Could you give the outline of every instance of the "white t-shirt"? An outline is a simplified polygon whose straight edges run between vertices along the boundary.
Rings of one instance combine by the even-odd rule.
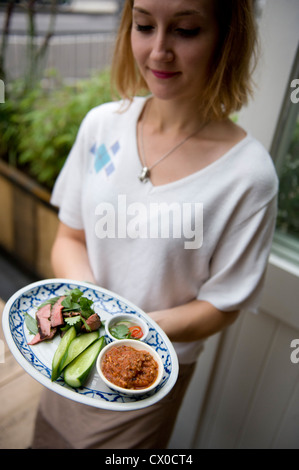
[[[219,309],[226,311],[239,309],[256,310],[258,303],[275,223],[276,210],[277,178],[270,156],[261,144],[249,135],[216,161],[203,169],[178,181],[154,187],[151,182],[143,183],[138,178],[142,168],[137,148],[136,128],[138,119],[145,103],[145,98],[137,97],[131,105],[120,112],[120,103],[108,103],[97,107],[90,111],[82,122],[76,141],[54,187],[51,204],[58,206],[60,220],[74,229],[84,229],[91,267],[98,285],[110,290],[128,299],[146,312],[174,307],[185,303],[195,298],[208,301]],[[193,362],[202,348],[202,341],[174,344],[181,363]]]

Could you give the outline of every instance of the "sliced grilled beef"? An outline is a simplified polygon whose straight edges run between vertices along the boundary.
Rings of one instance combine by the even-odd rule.
[[[86,320],[87,325],[90,327],[91,331],[94,331],[100,328],[101,324],[101,320],[99,316],[95,313],[94,313],[87,319]],[[84,325],[82,326],[82,330],[86,331],[86,329]]]
[[[37,333],[34,337],[28,344],[30,345],[34,345],[46,340],[52,339],[55,335],[57,330],[56,328],[52,328],[49,336],[48,336],[41,338],[40,333]]]
[[[62,302],[67,296],[61,296],[54,304],[53,306],[49,303],[37,310],[36,317],[37,324],[38,328],[38,332],[32,340],[27,344],[33,345],[45,340],[49,340],[54,337],[58,328],[62,336],[63,332],[59,327],[65,325],[64,317],[69,317],[81,315],[79,311],[74,311],[64,312]],[[84,324],[81,329],[83,331],[94,331],[100,328],[102,323],[100,317],[95,313],[85,320],[90,329],[86,330]]]
[[[67,296],[61,296],[57,301],[52,307],[51,312],[51,327],[55,327],[63,325],[64,323],[63,314],[62,316],[63,305],[61,305],[61,303],[65,298]]]
[[[67,318],[77,316],[81,313],[78,311],[69,311],[67,312],[61,312],[63,313],[63,317]]]
[[[38,331],[40,334],[40,338],[43,339],[50,336],[51,332],[51,323],[50,319],[51,315],[51,306],[50,304],[46,304],[46,305],[42,307],[37,311],[36,316],[37,323],[38,327]]]

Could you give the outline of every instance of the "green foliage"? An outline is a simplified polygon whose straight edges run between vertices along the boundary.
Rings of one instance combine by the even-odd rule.
[[[10,164],[17,166],[25,171],[42,185],[51,189],[75,140],[80,123],[90,109],[97,105],[111,100],[110,87],[110,77],[108,71],[104,71],[87,80],[82,80],[74,86],[64,85],[53,91],[44,90],[40,84],[33,89],[25,90],[19,81],[14,83],[10,89],[5,103],[1,105],[0,124],[0,158],[6,159]]]
[[[278,210],[277,227],[282,231],[299,237],[299,120],[298,120],[288,152],[285,158],[284,163],[280,177],[280,188],[278,206]]]

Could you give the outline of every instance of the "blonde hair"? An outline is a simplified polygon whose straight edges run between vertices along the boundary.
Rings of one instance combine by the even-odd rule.
[[[216,49],[209,77],[202,99],[202,107],[204,115],[211,119],[222,119],[239,110],[246,104],[253,91],[252,80],[252,73],[256,64],[257,52],[257,31],[254,14],[254,0],[214,0],[219,30],[219,40]],[[132,100],[134,96],[150,92],[136,65],[131,46],[132,10],[135,0],[126,0],[117,36],[112,64],[111,79],[116,91],[123,98]]]

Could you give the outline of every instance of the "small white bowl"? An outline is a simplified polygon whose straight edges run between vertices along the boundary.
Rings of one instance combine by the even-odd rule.
[[[136,325],[141,327],[143,334],[141,338],[138,338],[139,341],[144,341],[147,337],[149,332],[149,328],[147,322],[137,315],[133,314],[115,314],[117,315],[112,315],[110,318],[105,321],[105,331],[107,336],[113,341],[119,341],[119,339],[113,336],[110,332],[110,328],[117,323],[123,321],[129,321]],[[133,340],[136,341],[136,339]]]
[[[99,375],[103,381],[109,388],[122,394],[134,396],[135,395],[140,395],[145,394],[151,391],[157,387],[161,381],[163,377],[164,372],[164,368],[162,360],[158,354],[155,349],[146,343],[128,339],[129,340],[120,340],[116,342],[112,342],[105,346],[101,351],[97,359],[96,363],[96,367]],[[102,371],[102,362],[107,352],[112,348],[122,346],[127,346],[137,350],[145,350],[150,353],[158,365],[158,374],[156,379],[149,387],[142,389],[127,389],[116,385],[109,381],[105,376]]]

